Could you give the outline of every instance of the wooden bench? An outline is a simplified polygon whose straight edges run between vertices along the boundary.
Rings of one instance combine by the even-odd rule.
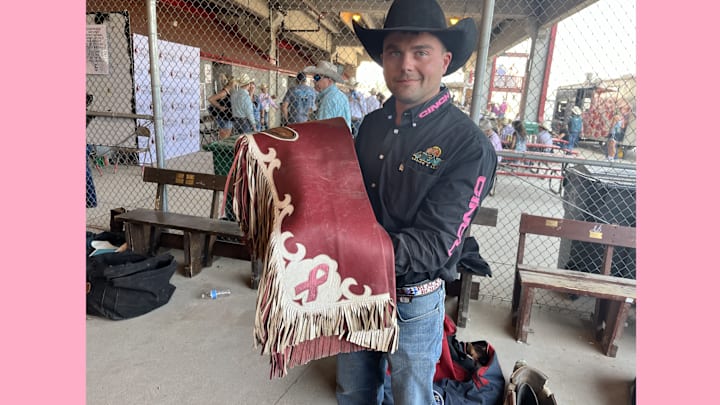
[[[154,210],[139,208],[118,215],[116,219],[124,222],[127,243],[130,249],[139,253],[154,254],[163,229],[175,229],[183,232],[183,247],[185,259],[185,275],[191,277],[197,274],[205,267],[212,265],[213,249],[218,236],[236,238],[242,242],[243,235],[237,222],[217,219],[219,212],[219,203],[222,199],[226,180],[226,176],[156,168],[147,166],[143,173],[143,181],[158,183]],[[205,217],[160,211],[160,198],[164,185],[168,185],[209,190],[213,191],[212,203],[209,217]]]
[[[612,276],[611,269],[614,247],[635,248],[635,228],[615,225],[530,215],[523,212],[520,222],[516,267],[512,305],[512,320],[515,327],[515,339],[527,343],[531,310],[536,289],[550,290],[564,293],[595,297],[596,301],[593,323],[595,330],[595,338],[600,342],[603,352],[610,357],[616,357],[617,347],[615,341],[621,337],[626,319],[631,305],[636,299],[636,280]],[[526,241],[526,234],[541,235],[603,245],[604,249],[600,274],[537,266],[524,262]]]
[[[471,298],[477,300],[479,296],[479,283],[472,280],[473,273],[458,265],[458,271],[460,274],[460,279],[449,284],[446,289],[446,295],[458,298],[457,314],[455,322],[458,327],[465,327],[469,316],[469,302]],[[496,208],[480,207],[471,224],[495,227],[497,223],[498,209]]]

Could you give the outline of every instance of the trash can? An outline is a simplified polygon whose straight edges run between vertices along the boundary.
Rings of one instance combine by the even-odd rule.
[[[577,165],[566,169],[563,200],[564,218],[584,221],[599,222],[636,227],[636,169],[615,168],[584,165]],[[601,273],[603,247],[597,244],[565,240],[561,240],[558,261],[558,268],[572,269],[590,273]],[[613,254],[611,274],[619,277],[635,279],[636,273],[636,249],[630,248],[616,247]]]
[[[524,125],[526,132],[527,135],[533,135],[538,134],[539,127],[539,123],[538,122],[530,121],[524,121]]]
[[[235,143],[240,134],[236,135],[232,135],[225,139],[212,142],[203,146],[202,149],[213,152],[213,164],[214,174],[226,176],[229,172],[234,158],[234,151]],[[232,199],[228,197],[225,204],[225,216],[221,219],[226,219],[232,221],[236,221],[232,206]]]
[[[204,150],[213,152],[213,158],[214,174],[219,175],[226,175],[229,173],[234,157],[234,147],[236,141],[240,135],[232,135],[222,140],[212,142],[203,146]]]

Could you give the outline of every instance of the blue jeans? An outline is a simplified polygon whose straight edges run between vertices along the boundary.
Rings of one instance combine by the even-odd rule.
[[[397,302],[399,333],[399,344],[396,353],[368,351],[337,354],[336,397],[339,405],[391,404],[396,403],[400,405],[434,404],[433,393],[433,379],[442,348],[445,292],[444,286],[427,295],[414,298],[410,303]],[[385,376],[389,364],[391,372],[392,394],[384,392]]]
[[[569,133],[569,136],[567,148],[569,150],[573,150],[577,145],[577,143],[579,139],[579,133]]]

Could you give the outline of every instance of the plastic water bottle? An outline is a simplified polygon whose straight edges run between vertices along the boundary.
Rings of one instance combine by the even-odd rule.
[[[230,289],[210,289],[212,290],[205,291],[201,294],[201,298],[206,299],[217,299],[223,297],[228,296],[232,293]]]

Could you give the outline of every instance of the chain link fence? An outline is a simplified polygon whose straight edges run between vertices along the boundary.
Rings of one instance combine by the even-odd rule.
[[[231,166],[234,136],[220,140],[218,124],[208,112],[208,99],[220,91],[230,78],[247,74],[255,81],[255,116],[269,127],[281,125],[281,103],[299,71],[322,60],[333,62],[344,77],[358,80],[357,91],[365,97],[391,96],[384,84],[380,67],[370,61],[352,31],[352,19],[371,28],[381,28],[390,2],[383,0],[292,0],[270,1],[248,0],[94,0],[86,2],[87,48],[87,75],[88,111],[87,136],[88,179],[86,220],[88,229],[109,230],[111,209],[154,208],[156,186],[142,182],[143,167],[147,165],[225,175]],[[487,47],[488,60],[479,65],[474,55],[462,69],[444,79],[458,106],[469,112],[477,104],[484,116],[495,117],[499,133],[506,121],[522,120],[532,143],[544,126],[561,142],[569,140],[568,125],[574,106],[580,109],[583,126],[572,157],[559,152],[532,157],[533,165],[506,166],[519,156],[508,150],[499,153],[505,158],[492,195],[482,204],[499,209],[497,228],[473,227],[472,231],[495,276],[481,280],[482,300],[508,303],[511,295],[520,212],[635,226],[635,2],[626,0],[572,1],[494,1],[491,16],[483,16],[484,1],[445,0],[441,1],[450,25],[455,18],[474,17],[479,27],[487,20],[491,25],[490,36],[480,38],[480,47]],[[590,272],[598,272],[598,251],[567,241],[528,240],[541,246],[540,265],[567,267]],[[209,216],[211,196],[168,188],[168,210],[197,215]],[[617,250],[612,274],[635,278],[635,250]],[[589,303],[547,293],[536,301],[548,307],[582,311]],[[609,143],[607,136],[615,130],[615,143]],[[158,43],[153,57],[153,37]]]

